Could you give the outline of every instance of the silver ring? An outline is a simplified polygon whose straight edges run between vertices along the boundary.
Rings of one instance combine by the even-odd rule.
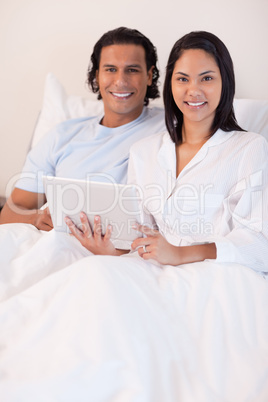
[[[144,253],[147,253],[146,246],[147,245],[143,245],[143,249]]]

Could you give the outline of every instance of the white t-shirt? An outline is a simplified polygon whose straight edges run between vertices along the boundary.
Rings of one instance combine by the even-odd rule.
[[[51,175],[60,177],[82,179],[87,179],[99,181],[107,181],[114,180],[119,183],[125,183],[127,176],[127,169],[129,154],[129,149],[134,142],[152,134],[165,130],[164,112],[162,108],[154,107],[155,108],[144,107],[142,114],[135,120],[129,123],[116,128],[109,128],[99,124],[102,116],[85,118],[70,119],[58,125],[49,132],[28,154],[21,176],[16,185],[18,188],[29,191],[42,193],[44,192],[42,180],[43,175]]]
[[[203,146],[176,178],[176,159],[175,146],[168,133],[161,133],[138,142],[131,147],[129,163],[128,181],[139,185],[143,195],[144,210],[149,212],[153,217],[160,231],[170,243],[181,246],[207,242],[215,242],[217,249],[217,262],[233,262],[245,265],[262,272],[268,272],[268,145],[266,140],[260,135],[248,132],[225,132],[218,130]],[[148,150],[150,150],[150,162],[148,162]]]

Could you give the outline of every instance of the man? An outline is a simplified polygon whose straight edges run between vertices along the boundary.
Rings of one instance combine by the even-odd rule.
[[[49,174],[62,177],[84,179],[89,175],[99,181],[101,176],[109,173],[116,182],[122,183],[126,182],[129,147],[135,142],[140,139],[165,129],[164,114],[161,108],[148,108],[149,99],[159,98],[157,83],[159,76],[156,51],[152,43],[142,34],[136,30],[121,27],[105,33],[95,45],[91,57],[92,66],[88,69],[88,82],[94,93],[98,93],[98,99],[103,99],[104,109],[104,115],[96,117],[73,119],[59,125],[49,133],[32,150],[28,156],[20,179],[0,214],[0,223],[22,222],[31,224],[42,230],[50,231],[53,227],[49,209],[39,209],[46,201],[41,176]]]

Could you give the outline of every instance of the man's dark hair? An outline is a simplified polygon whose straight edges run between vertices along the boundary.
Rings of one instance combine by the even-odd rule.
[[[220,101],[215,114],[211,129],[211,137],[219,128],[226,132],[235,130],[240,131],[245,131],[238,124],[235,117],[233,107],[233,102],[235,91],[235,79],[232,59],[227,48],[219,38],[213,34],[205,31],[195,31],[185,35],[175,43],[170,53],[166,69],[166,74],[163,92],[163,97],[165,108],[165,112],[166,126],[173,141],[177,144],[181,143],[182,139],[182,133],[183,115],[177,106],[173,98],[171,84],[171,80],[175,64],[182,55],[185,50],[194,49],[201,49],[213,56],[219,68],[222,81],[222,89]]]
[[[157,82],[159,77],[159,71],[157,67],[157,54],[156,49],[149,39],[137,30],[124,27],[119,27],[119,28],[106,32],[97,42],[94,47],[91,57],[91,63],[88,69],[87,80],[88,85],[91,86],[93,92],[98,94],[98,99],[101,99],[101,95],[99,91],[99,87],[96,81],[96,72],[99,68],[100,57],[102,48],[108,46],[119,44],[133,44],[142,46],[144,48],[145,52],[147,71],[149,71],[152,66],[154,66],[152,80],[152,85],[147,87],[147,90],[143,104],[148,105],[150,98],[155,99],[160,96]]]

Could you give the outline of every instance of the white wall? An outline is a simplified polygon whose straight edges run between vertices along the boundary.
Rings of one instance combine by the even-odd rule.
[[[1,135],[0,156],[0,195],[4,195],[8,181],[21,170],[37,116],[42,104],[44,80],[47,72],[53,72],[65,86],[69,94],[73,94],[86,96],[88,92],[85,86],[86,72],[93,45],[105,31],[120,26],[126,26],[137,29],[149,37],[158,49],[159,65],[163,81],[166,61],[171,47],[178,38],[192,30],[208,30],[219,36],[226,44],[234,61],[237,85],[236,97],[245,98],[268,99],[268,54],[267,50],[268,30],[268,0],[193,0],[189,1],[175,0],[163,0],[161,5],[150,0],[29,0],[0,0],[0,53],[1,57],[0,70],[0,131]]]

